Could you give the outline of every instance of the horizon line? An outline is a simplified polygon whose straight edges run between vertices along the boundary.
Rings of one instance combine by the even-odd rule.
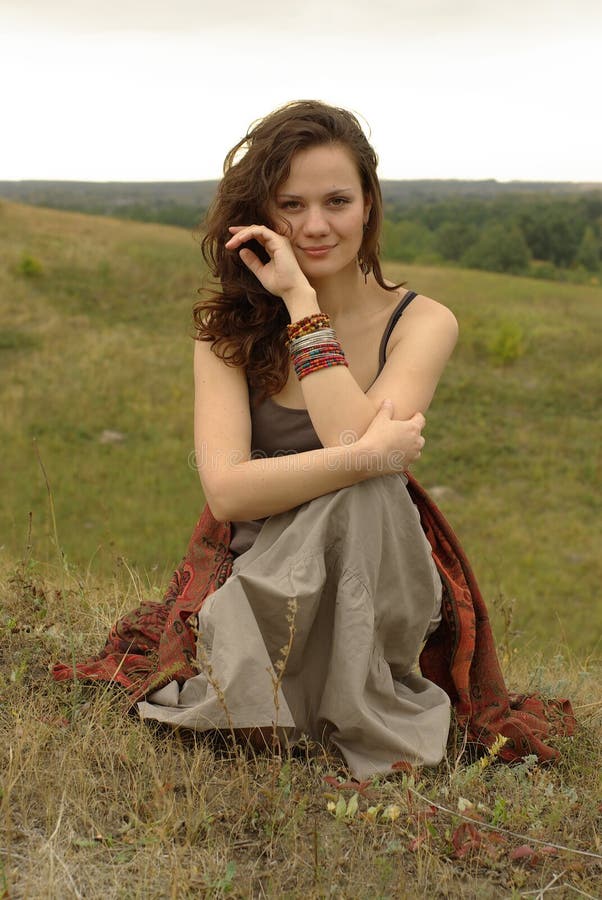
[[[602,180],[546,179],[522,178],[500,179],[492,176],[488,177],[472,178],[456,176],[442,177],[430,177],[403,178],[383,177],[379,179],[380,183],[391,182],[454,182],[512,184],[568,184],[602,186]],[[215,178],[183,179],[155,179],[135,180],[129,179],[35,178],[0,178],[0,183],[55,183],[78,184],[134,184],[141,185],[164,184],[197,184],[219,182],[223,176]]]

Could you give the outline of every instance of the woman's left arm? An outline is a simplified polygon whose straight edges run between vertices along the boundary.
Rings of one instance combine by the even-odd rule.
[[[348,444],[362,436],[370,424],[385,398],[393,400],[393,419],[408,419],[418,411],[426,414],[445,366],[453,351],[458,337],[458,324],[452,312],[440,303],[423,296],[417,296],[404,314],[402,332],[389,354],[381,373],[365,394],[346,366],[334,366],[318,370],[302,379],[300,383],[308,411],[314,428],[324,447]]]

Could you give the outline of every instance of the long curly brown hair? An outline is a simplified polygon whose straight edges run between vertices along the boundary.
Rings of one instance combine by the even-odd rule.
[[[251,125],[246,135],[227,154],[224,164],[224,174],[203,224],[202,252],[216,287],[207,298],[197,301],[193,308],[195,340],[212,341],[212,350],[229,365],[245,367],[248,383],[259,391],[257,403],[283,389],[288,377],[290,357],[286,345],[286,326],[291,319],[283,301],[266,290],[235,253],[226,252],[224,244],[229,238],[228,226],[262,222],[273,228],[268,208],[279,187],[288,177],[293,156],[300,150],[324,144],[340,144],[349,150],[356,163],[364,194],[372,203],[369,218],[358,255],[359,267],[366,277],[371,271],[381,288],[393,291],[399,287],[385,284],[379,260],[379,241],[383,217],[382,195],[376,171],[378,160],[357,119],[351,112],[316,101],[295,101],[285,105]],[[265,262],[268,258],[263,248],[254,240],[247,245]]]

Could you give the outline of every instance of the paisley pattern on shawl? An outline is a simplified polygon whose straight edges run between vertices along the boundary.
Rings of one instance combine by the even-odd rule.
[[[406,472],[410,497],[419,510],[422,527],[430,543],[443,586],[442,623],[429,638],[418,660],[423,675],[444,689],[451,699],[459,728],[465,730],[468,741],[482,748],[490,747],[500,734],[508,738],[499,757],[509,762],[534,753],[542,763],[557,759],[560,753],[545,741],[556,735],[573,735],[576,723],[571,705],[567,699],[548,699],[538,695],[509,694],[498,661],[487,609],[468,561],[453,530],[437,506],[410,473]],[[224,584],[231,573],[234,556],[230,549],[230,523],[218,523],[206,505],[193,531],[185,557],[173,575],[161,602],[146,602],[117,622],[112,628],[101,654],[74,666],[57,663],[51,672],[56,681],[75,679],[115,682],[127,689],[131,705],[174,679],[180,684],[198,673],[195,651],[195,637],[191,623],[208,596]]]

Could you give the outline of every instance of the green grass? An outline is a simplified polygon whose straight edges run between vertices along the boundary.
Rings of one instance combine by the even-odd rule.
[[[98,685],[54,684],[47,672],[52,663],[98,652],[112,622],[142,599],[160,599],[204,503],[197,475],[191,467],[193,386],[190,310],[203,275],[197,245],[186,231],[1,203],[0,244],[7,265],[0,273],[0,492],[0,897],[172,898],[203,897],[470,897],[597,896],[601,867],[602,683],[598,652],[602,618],[596,520],[599,513],[598,347],[601,290],[457,270],[389,267],[389,275],[450,305],[459,319],[462,337],[428,416],[426,451],[414,474],[435,494],[463,542],[491,607],[508,687],[572,698],[580,723],[575,739],[556,738],[562,762],[550,768],[493,765],[483,770],[462,755],[461,735],[452,730],[447,756],[439,768],[372,782],[366,795],[332,781],[340,762],[324,750],[314,759],[245,758],[240,752],[215,753],[201,739],[177,738],[125,715],[121,694]],[[101,443],[104,430],[122,433],[118,442]],[[38,453],[50,483],[56,529]]]
[[[69,559],[87,565],[91,557],[104,574],[111,572],[119,555],[142,569],[169,571],[181,557],[203,499],[197,473],[187,463],[192,444],[192,341],[190,337],[190,311],[201,276],[196,245],[188,233],[174,228],[135,225],[80,215],[3,204],[0,214],[0,240],[9,265],[0,278],[0,364],[6,374],[1,387],[0,439],[7,452],[2,469],[3,510],[0,526],[5,555],[23,552],[30,510],[33,516],[34,555],[45,560],[52,552],[45,487],[34,446],[35,439],[54,492],[60,538]],[[44,274],[34,280],[23,277],[9,261],[18,262],[25,251],[41,263]],[[104,430],[120,431],[125,437],[119,444],[102,444],[99,440]]]
[[[0,517],[1,552],[8,561],[23,555],[31,512],[33,556],[43,561],[54,557],[46,488],[36,453],[40,454],[53,490],[60,543],[69,561],[107,576],[117,570],[121,556],[142,572],[166,576],[180,560],[204,500],[197,474],[187,462],[193,448],[192,417],[193,404],[191,310],[203,277],[198,244],[186,230],[34,208],[5,202],[0,206],[0,243],[7,266],[0,274],[0,438],[4,451],[0,479],[3,501]],[[428,415],[425,453],[413,472],[436,496],[462,540],[491,607],[497,632],[511,609],[513,643],[518,646],[553,646],[560,637],[577,652],[598,652],[602,629],[601,572],[595,525],[600,508],[599,345],[602,289],[477,272],[391,265],[387,274],[451,306],[460,322],[460,340]],[[122,433],[119,443],[100,443],[105,429]],[[37,262],[35,278],[21,271],[23,258]]]

